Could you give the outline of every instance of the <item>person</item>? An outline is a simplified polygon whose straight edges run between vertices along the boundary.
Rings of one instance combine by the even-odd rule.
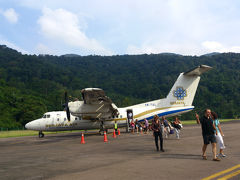
[[[114,127],[116,135],[118,131],[117,121],[115,119]]]
[[[132,121],[130,123],[131,133],[134,134],[135,126],[134,120],[132,118]]]
[[[182,128],[182,124],[180,120],[179,120],[177,116],[176,115],[175,120],[172,124],[172,126],[173,126],[176,133],[176,138],[179,139],[180,137],[180,129]]]
[[[159,151],[158,138],[160,139],[160,149],[163,153],[164,151],[163,146],[163,142],[162,133],[161,124],[158,116],[156,115],[155,114],[154,119],[152,123],[152,126],[153,134],[155,138],[155,140],[156,150]]]
[[[197,124],[200,124],[201,122],[202,131],[203,141],[204,143],[202,149],[202,158],[205,160],[207,160],[206,152],[207,146],[211,141],[212,147],[213,157],[213,161],[220,161],[220,160],[216,155],[216,139],[214,131],[216,129],[214,123],[213,125],[213,121],[211,117],[211,111],[210,109],[206,109],[204,112],[204,116],[201,117],[201,119],[199,119],[199,115],[196,113]]]
[[[149,126],[149,123],[147,119],[144,119],[144,133],[147,134]]]
[[[139,133],[140,124],[139,123],[137,118],[135,121],[136,132]]]
[[[214,123],[214,124],[216,128],[216,132],[215,130],[216,136],[216,140],[220,150],[219,149],[219,154],[216,156],[225,157],[227,156],[223,153],[224,148],[225,150],[224,140],[223,142],[223,137],[224,135],[220,125],[220,123],[218,119],[218,115],[214,112],[211,113]]]
[[[142,122],[139,122],[139,126],[140,134],[143,134],[143,126]]]
[[[165,135],[165,138],[168,138],[168,134],[170,133],[170,128],[168,120],[164,117],[166,116],[163,116],[162,118],[163,130],[165,131],[163,131]]]

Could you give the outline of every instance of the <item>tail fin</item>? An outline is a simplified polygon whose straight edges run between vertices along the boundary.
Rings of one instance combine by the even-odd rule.
[[[172,106],[191,106],[197,89],[200,79],[200,75],[205,72],[209,71],[212,67],[205,65],[201,65],[191,70],[184,73],[181,73],[176,81],[168,95],[165,100],[165,105]]]

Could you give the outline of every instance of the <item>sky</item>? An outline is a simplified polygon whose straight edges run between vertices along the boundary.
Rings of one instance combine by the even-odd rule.
[[[173,53],[185,55],[201,55],[213,52],[240,52],[240,0],[0,0],[0,45],[6,45],[24,54],[49,54],[53,55],[76,54],[84,56],[89,55],[105,55],[144,54]]]

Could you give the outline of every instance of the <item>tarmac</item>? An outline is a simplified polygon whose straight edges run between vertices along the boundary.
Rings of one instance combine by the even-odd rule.
[[[103,142],[103,136],[97,135],[92,132],[85,134],[85,144],[81,144],[81,132],[68,133],[48,135],[41,139],[33,136],[29,137],[5,138],[0,139],[0,180],[22,179],[27,180],[52,179],[84,179],[92,180],[97,179],[105,180],[140,179],[158,179],[171,180],[176,179],[181,180],[218,179],[220,178],[233,180],[240,179],[240,140],[239,142],[240,121],[232,121],[234,122],[223,123],[222,128],[225,134],[224,141],[226,146],[225,153],[227,156],[219,162],[212,161],[212,157],[211,144],[207,149],[207,160],[203,160],[201,156],[202,140],[200,125],[194,125],[184,126],[180,135],[180,140],[176,139],[175,134],[171,135],[168,139],[164,139],[164,146],[165,152],[156,151],[153,137],[151,132],[147,134],[138,134],[124,133],[123,128],[119,137],[113,138],[111,133],[107,134],[108,142]]]

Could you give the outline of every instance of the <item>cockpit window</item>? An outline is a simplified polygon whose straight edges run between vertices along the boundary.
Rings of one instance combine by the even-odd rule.
[[[45,115],[41,118],[46,118],[46,115]]]

